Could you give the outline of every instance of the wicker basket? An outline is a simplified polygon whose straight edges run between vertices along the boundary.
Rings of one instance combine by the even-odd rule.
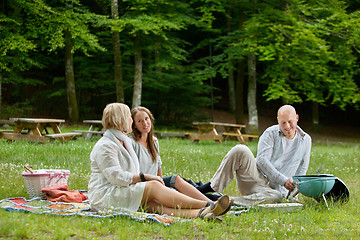
[[[47,188],[56,185],[63,184],[67,184],[69,175],[70,175],[70,171],[68,170],[57,170],[47,169],[43,169],[41,170],[34,170],[33,173],[27,172],[23,172],[22,175],[24,179],[26,188],[30,198],[40,197],[41,198],[46,198],[46,195],[40,191],[43,188]]]

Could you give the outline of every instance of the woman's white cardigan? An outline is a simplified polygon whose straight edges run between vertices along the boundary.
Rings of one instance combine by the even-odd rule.
[[[136,211],[139,209],[145,186],[145,182],[140,182],[135,184],[131,184],[134,173],[129,171],[134,168],[132,158],[127,154],[123,154],[123,147],[116,143],[111,139],[105,136],[103,136],[95,145],[90,155],[92,172],[88,186],[89,192],[89,200],[92,208],[96,210],[115,209],[123,211]]]

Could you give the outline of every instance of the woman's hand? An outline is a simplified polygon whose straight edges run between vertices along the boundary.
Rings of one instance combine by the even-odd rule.
[[[163,179],[159,176],[154,175],[150,174],[144,174],[145,180],[147,181],[151,181],[153,180],[158,181],[162,184],[165,185]],[[142,181],[139,174],[135,174],[134,176],[133,174],[133,180],[131,184],[136,184],[134,183],[142,182]]]
[[[149,181],[153,180],[158,181],[164,185],[165,185],[163,179],[159,176],[148,174],[144,174],[146,180]]]

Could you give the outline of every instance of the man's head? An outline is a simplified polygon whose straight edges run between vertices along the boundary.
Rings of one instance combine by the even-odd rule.
[[[296,113],[296,112],[295,108],[290,105],[285,105],[279,108],[277,118],[281,132],[283,133],[286,138],[291,139],[295,137],[297,124],[299,117]]]

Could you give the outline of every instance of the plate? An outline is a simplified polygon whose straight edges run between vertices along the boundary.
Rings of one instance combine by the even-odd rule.
[[[303,208],[303,204],[297,203],[275,203],[273,204],[259,204],[258,206],[259,210],[273,211],[276,212],[276,211],[283,212],[292,212],[301,210]]]

